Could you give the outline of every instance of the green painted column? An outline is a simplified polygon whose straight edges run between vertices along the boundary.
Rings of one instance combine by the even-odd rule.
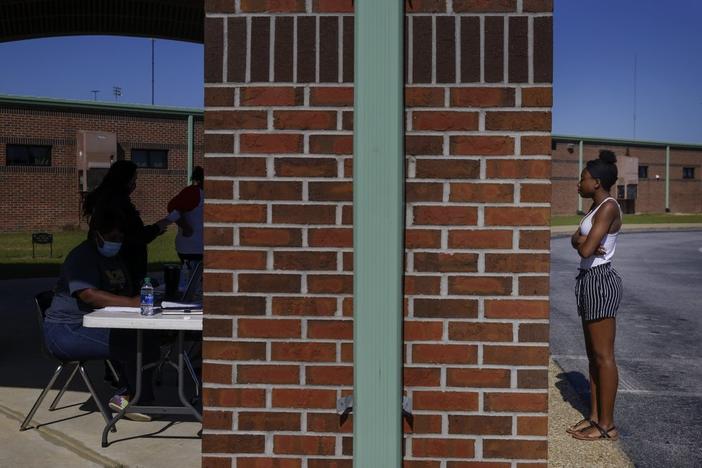
[[[578,158],[578,173],[577,178],[579,181],[583,168],[583,141],[581,140],[579,141]],[[577,214],[583,214],[583,201],[582,197],[578,196],[578,203]]]
[[[404,225],[403,30],[404,9],[403,2],[396,0],[355,0],[354,183],[354,399],[353,406],[354,428],[354,468],[392,468],[401,466],[402,423],[401,418],[402,385],[403,251]]]
[[[670,146],[666,146],[666,150],[665,173],[665,212],[670,212],[669,194],[670,192]]]
[[[192,175],[193,165],[193,158],[194,136],[194,122],[193,115],[188,115],[187,126],[187,180],[186,184],[190,184]]]

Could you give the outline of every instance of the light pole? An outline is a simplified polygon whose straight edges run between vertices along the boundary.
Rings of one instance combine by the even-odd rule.
[[[151,104],[154,105],[154,47],[155,39],[152,38],[151,41]]]

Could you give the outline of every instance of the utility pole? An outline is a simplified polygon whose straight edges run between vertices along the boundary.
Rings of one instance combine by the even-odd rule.
[[[122,88],[117,86],[113,86],[113,93],[116,102],[118,101],[120,96],[122,96]]]
[[[636,141],[636,124],[637,102],[637,54],[635,54],[634,61],[634,65],[633,86],[634,90],[633,115],[633,140]]]
[[[101,90],[91,90],[90,93],[91,91],[94,95],[94,101],[98,100],[97,99],[97,93],[101,92],[99,91]]]
[[[151,104],[154,105],[154,45],[155,41],[152,37],[151,42]]]

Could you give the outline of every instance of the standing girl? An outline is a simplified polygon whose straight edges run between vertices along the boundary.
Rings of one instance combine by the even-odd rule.
[[[618,440],[618,433],[613,420],[614,406],[618,384],[618,372],[614,356],[616,325],[615,319],[622,295],[622,280],[611,264],[614,257],[617,238],[622,225],[622,217],[618,202],[609,194],[618,177],[615,154],[611,151],[601,150],[598,159],[589,161],[582,172],[577,191],[581,197],[592,199],[593,203],[589,211],[583,218],[571,241],[581,258],[575,289],[578,313],[582,321],[589,364],[591,398],[589,416],[566,429],[575,438],[581,440]]]

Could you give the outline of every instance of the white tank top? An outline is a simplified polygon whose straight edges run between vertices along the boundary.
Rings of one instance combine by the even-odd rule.
[[[200,189],[199,203],[195,208],[189,211],[182,213],[176,210],[169,214],[168,218],[172,221],[176,221],[182,216],[188,223],[192,229],[192,235],[188,237],[184,236],[181,229],[179,227],[175,242],[177,252],[183,254],[203,254],[203,219],[204,197],[204,191]]]
[[[602,264],[611,263],[615,253],[617,237],[622,228],[613,234],[607,233],[603,239],[601,244],[606,251],[605,255],[593,255],[581,259],[580,264],[580,269],[588,269]],[[619,209],[621,219],[622,215],[621,209],[614,197],[608,197],[586,215],[580,222],[580,234],[586,236],[588,235],[592,227],[592,221],[595,214],[603,204],[609,200],[613,200]]]

